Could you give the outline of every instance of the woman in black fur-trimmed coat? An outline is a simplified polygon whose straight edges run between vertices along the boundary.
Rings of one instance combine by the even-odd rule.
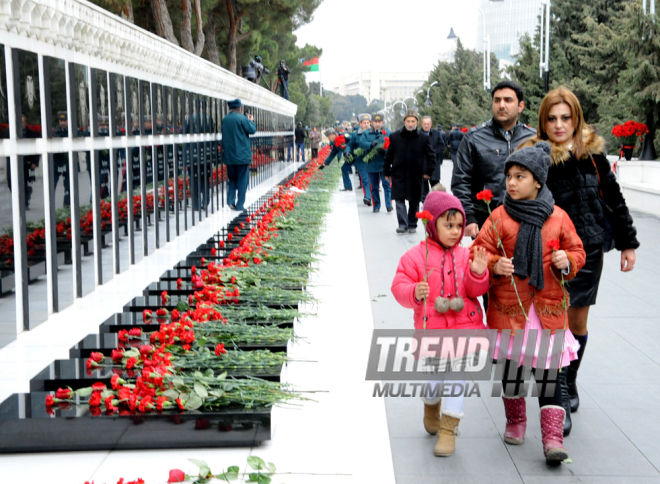
[[[587,323],[589,307],[595,304],[603,263],[603,251],[614,247],[621,252],[621,271],[628,272],[634,268],[636,258],[635,251],[639,246],[633,221],[604,151],[605,145],[604,139],[595,133],[585,122],[579,101],[570,90],[561,87],[548,93],[540,105],[537,138],[521,145],[519,149],[541,140],[547,140],[552,146],[552,164],[548,173],[547,185],[553,195],[556,204],[569,214],[582,241],[587,255],[586,264],[568,285],[570,300],[568,315],[570,329],[580,344],[578,359],[572,362],[566,374],[571,411],[576,412],[579,404],[576,382],[577,374],[587,343]],[[611,228],[611,235],[606,228],[608,221]],[[604,211],[608,211],[606,219]]]

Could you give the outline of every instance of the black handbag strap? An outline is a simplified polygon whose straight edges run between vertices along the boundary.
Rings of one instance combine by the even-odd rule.
[[[592,155],[590,155],[590,158],[595,169],[598,181],[599,187],[600,198],[603,199],[603,196],[601,180],[598,168]]]

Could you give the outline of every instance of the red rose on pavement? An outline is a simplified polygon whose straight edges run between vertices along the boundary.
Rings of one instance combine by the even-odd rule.
[[[138,337],[142,335],[142,331],[141,328],[133,328],[128,331],[128,335],[131,336]]]
[[[157,308],[156,315],[159,317],[163,317],[168,315],[168,310],[164,308],[159,308],[158,310]]]
[[[146,309],[144,310],[143,311],[143,320],[145,321],[152,318],[152,310]]]
[[[54,401],[53,396],[49,394],[49,395],[46,396],[46,406],[49,407],[53,406],[55,402]]]
[[[560,243],[558,239],[554,239],[554,240],[549,241],[547,245],[551,250],[556,251],[560,250]]]
[[[222,248],[226,247],[225,246],[225,242],[224,241],[220,241],[219,243],[219,247]]]
[[[217,250],[216,248],[212,248],[211,250],[211,254],[214,256],[218,255],[217,254]]]
[[[168,483],[173,483],[184,482],[186,479],[186,475],[182,470],[176,469],[172,469],[174,470],[170,470],[169,474]]]
[[[233,238],[233,234],[229,233],[227,236],[227,240],[230,240],[230,242]]]
[[[482,200],[488,203],[492,200],[493,196],[492,192],[490,189],[486,189],[479,192],[478,192],[476,196],[477,200]]]

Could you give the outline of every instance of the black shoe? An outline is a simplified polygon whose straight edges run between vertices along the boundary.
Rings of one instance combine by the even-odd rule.
[[[416,228],[411,228],[407,231],[412,234],[416,233]]]
[[[342,188],[344,189],[340,189],[340,191],[352,191],[352,188]]]
[[[557,382],[561,387],[561,394],[562,406],[565,411],[565,418],[563,432],[564,437],[568,437],[572,429],[571,408],[567,382],[567,368],[562,368],[559,374]]]
[[[371,200],[365,197],[364,199],[363,197],[363,203],[368,206],[371,206],[372,204]]]
[[[228,205],[230,209],[235,211],[236,210],[236,206],[234,205]]]
[[[379,207],[378,209],[374,208],[373,211],[374,213],[378,213],[380,211]]]
[[[393,207],[387,207],[387,211],[388,213],[393,211]]]
[[[407,233],[408,231],[408,229],[406,228],[402,228],[400,227],[396,229],[396,233],[401,234]]]

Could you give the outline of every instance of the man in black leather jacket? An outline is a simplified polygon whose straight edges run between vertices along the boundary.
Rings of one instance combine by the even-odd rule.
[[[464,208],[466,215],[465,235],[475,237],[488,216],[488,210],[485,202],[476,200],[476,194],[485,189],[490,189],[494,195],[490,206],[492,211],[502,203],[505,190],[505,177],[503,169],[505,160],[522,142],[535,135],[535,130],[519,122],[518,117],[524,107],[522,87],[513,81],[502,81],[492,89],[492,119],[466,133],[459,147],[454,165],[451,187],[453,194],[459,198]]]

